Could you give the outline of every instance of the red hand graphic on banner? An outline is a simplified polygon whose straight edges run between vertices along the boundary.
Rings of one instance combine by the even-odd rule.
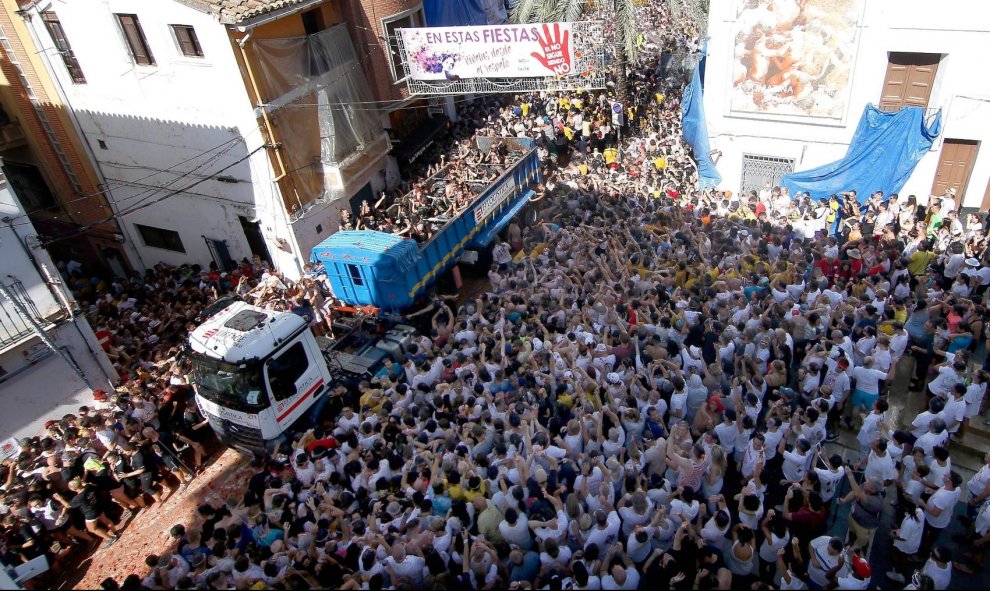
[[[572,73],[571,55],[569,49],[569,31],[565,29],[562,36],[559,23],[554,23],[552,35],[549,25],[543,24],[543,35],[537,35],[543,54],[534,51],[531,55],[545,67],[558,75],[564,75]]]

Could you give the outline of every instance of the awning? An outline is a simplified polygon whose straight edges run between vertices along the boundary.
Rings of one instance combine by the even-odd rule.
[[[487,247],[510,222],[521,210],[535,194],[534,190],[528,189],[519,201],[510,208],[504,211],[501,218],[486,231],[480,234],[473,242],[474,246]]]
[[[394,148],[393,154],[400,163],[414,163],[432,145],[438,135],[446,128],[449,121],[447,117],[442,115],[438,115],[430,118],[400,141],[398,146]]]

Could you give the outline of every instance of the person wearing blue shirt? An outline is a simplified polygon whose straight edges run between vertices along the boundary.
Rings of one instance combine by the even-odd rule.
[[[540,556],[534,551],[524,552],[520,550],[514,550],[510,553],[509,560],[509,566],[510,582],[523,581],[532,581],[536,579],[540,569]]]
[[[251,531],[252,536],[257,544],[262,547],[270,547],[275,541],[284,539],[284,530],[271,527],[267,516],[263,514],[258,516],[255,527]]]

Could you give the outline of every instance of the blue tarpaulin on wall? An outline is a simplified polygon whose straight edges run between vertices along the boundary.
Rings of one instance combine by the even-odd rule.
[[[941,112],[937,113],[929,125],[925,121],[925,110],[919,107],[905,107],[896,113],[881,111],[869,103],[865,108],[845,156],[841,160],[809,170],[785,174],[780,183],[793,194],[807,191],[815,199],[856,189],[858,200],[863,201],[876,191],[883,191],[886,196],[900,191],[923,156],[931,147],[941,128]]]
[[[428,27],[477,26],[483,26],[488,24],[488,18],[481,0],[424,0],[424,15]]]
[[[711,159],[708,133],[704,110],[701,71],[701,62],[695,68],[691,83],[685,87],[682,102],[682,123],[684,139],[692,148],[698,168],[701,187],[713,187],[721,183],[721,177]]]

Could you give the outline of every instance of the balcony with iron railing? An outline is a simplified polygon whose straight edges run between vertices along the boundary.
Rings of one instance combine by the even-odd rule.
[[[5,351],[31,338],[35,334],[31,322],[14,305],[7,297],[0,296],[0,352]],[[9,276],[4,283],[11,296],[17,299],[26,312],[31,315],[34,320],[45,328],[51,326],[51,321],[43,317],[21,281]]]

